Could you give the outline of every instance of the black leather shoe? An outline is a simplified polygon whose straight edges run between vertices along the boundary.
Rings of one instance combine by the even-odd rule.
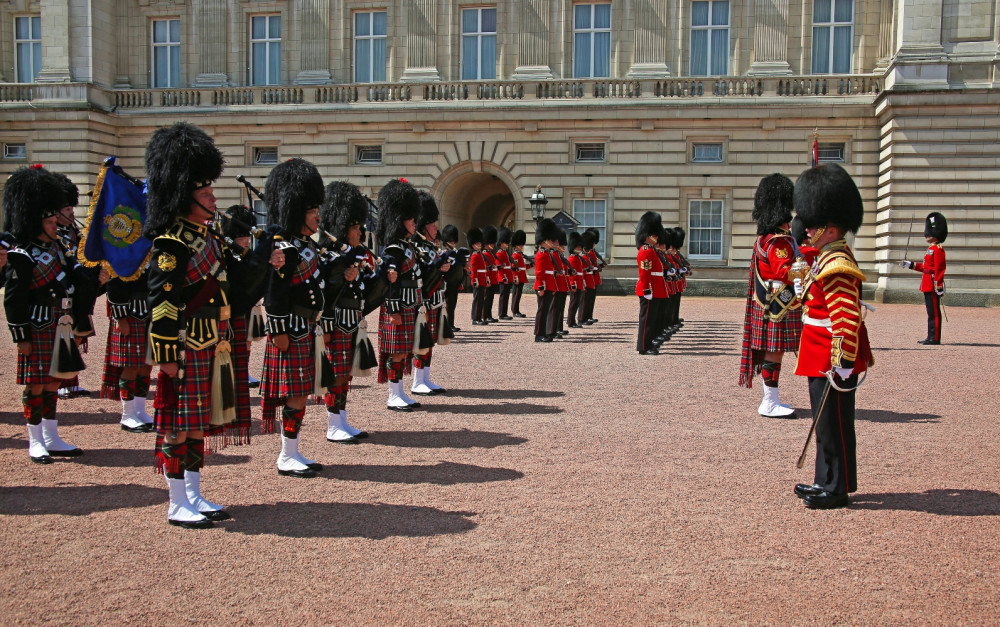
[[[545,340],[545,336],[541,335],[537,335],[536,334],[534,342],[544,342]]]
[[[36,457],[32,456],[30,458],[33,463],[40,464],[50,464],[54,463],[52,459],[49,455],[40,456]]]
[[[496,318],[488,317],[486,320],[486,322],[491,323],[495,323],[500,321]]]
[[[419,402],[414,402],[407,405],[412,409],[417,409],[422,407],[422,404]]]
[[[817,495],[823,492],[823,488],[817,485],[797,484],[794,489],[794,492],[798,497],[803,499],[809,496]]]
[[[409,392],[410,395],[429,396],[433,395],[434,393],[433,391],[425,392],[418,392],[412,390],[412,388]]]
[[[204,520],[193,522],[177,521],[168,519],[168,523],[171,525],[180,527],[186,529],[204,529],[211,528],[214,526],[212,521],[207,518]]]
[[[394,411],[403,412],[410,412],[412,407],[408,405],[402,406],[391,406],[387,405],[387,409]]]
[[[448,392],[445,388],[435,388],[437,389],[432,389],[432,395],[436,395],[445,394]]]
[[[592,318],[585,321],[584,324],[591,325],[599,321],[600,320]]]
[[[502,315],[504,316],[500,316],[500,320],[513,320],[513,317],[506,315]]]
[[[582,328],[582,325],[578,324],[570,324],[569,327],[577,329]]]
[[[352,437],[346,439],[336,440],[328,438],[327,437],[327,441],[330,442],[340,444],[348,444],[346,445],[354,444],[360,444],[356,437]]]
[[[83,451],[77,447],[72,449],[59,451],[57,450],[49,450],[49,455],[55,457],[78,457],[83,455]]]
[[[655,348],[651,348],[644,351],[640,351],[639,354],[642,355],[659,355],[659,351]]]
[[[210,521],[216,522],[231,519],[232,517],[229,513],[224,510],[216,510],[212,511],[207,511],[199,512]]]
[[[811,509],[833,509],[846,507],[849,503],[849,497],[845,494],[834,494],[826,491],[822,491],[818,494],[811,495],[804,498],[804,502],[807,507]]]
[[[483,326],[487,324],[487,322],[480,320],[476,320],[471,323],[475,326]]]
[[[317,462],[312,462],[314,463],[307,464],[307,467],[316,472],[320,472],[323,470],[323,466],[321,463]]]
[[[369,433],[365,431],[361,431],[353,436],[356,438],[359,439],[369,438]]]
[[[129,427],[123,424],[121,425],[121,429],[128,432],[133,433],[146,433],[152,431],[153,424],[149,423],[141,426],[133,427]]]
[[[452,326],[451,329],[452,332],[461,332],[462,330],[462,329],[458,327]]]
[[[918,341],[918,344],[925,345],[940,345],[940,342],[932,340],[926,339]]]
[[[542,338],[541,339],[540,341],[545,342],[552,342],[553,340],[553,336],[549,335],[544,335],[542,336],[538,336]]]
[[[514,317],[519,318],[525,318],[526,316],[526,315],[519,312],[517,312],[513,314]]]
[[[278,474],[281,476],[285,476],[301,478],[315,478],[317,475],[316,471],[310,468],[298,470],[278,470]]]

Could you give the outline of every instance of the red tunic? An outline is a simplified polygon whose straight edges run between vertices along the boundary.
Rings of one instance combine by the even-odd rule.
[[[521,284],[526,284],[528,279],[526,270],[527,266],[523,253],[521,251],[515,250],[512,254],[512,264],[516,270],[515,275],[516,273],[517,282]]]
[[[583,252],[579,256],[584,266],[584,284],[588,290],[595,289],[597,284],[595,276],[596,274],[596,269],[587,253]]]
[[[568,267],[562,259],[562,255],[554,251],[550,254],[553,258],[553,263],[556,268],[556,292],[569,292],[569,281],[567,269]]]
[[[585,271],[587,267],[583,260],[585,256],[582,254],[572,254],[569,258],[570,265],[577,273],[569,278],[570,283],[575,286],[577,290],[582,290],[587,288]]]
[[[470,266],[471,282],[474,287],[484,287],[489,285],[488,272],[485,259],[481,251],[474,251],[470,257]]]
[[[913,269],[923,273],[920,288],[921,292],[941,291],[944,287],[944,277],[946,268],[945,253],[943,248],[939,243],[934,243],[929,246],[925,254],[924,261],[915,263]]]
[[[794,261],[795,253],[794,241],[788,233],[778,233],[776,234],[767,234],[759,236],[757,242],[758,250],[763,251],[766,255],[758,255],[757,260],[758,271],[762,279],[766,281],[770,280],[788,283],[788,270]]]
[[[811,275],[804,286],[804,300],[803,327],[795,374],[803,376],[820,377],[832,368],[852,368],[854,373],[864,372],[873,361],[866,328],[863,321],[860,301],[861,287],[864,276],[858,267],[852,252],[843,239],[825,246],[816,261]]]
[[[512,284],[514,281],[514,274],[511,261],[507,251],[506,251],[501,248],[496,250],[494,255],[498,268],[499,284]]]
[[[668,294],[664,278],[664,269],[659,256],[654,248],[648,244],[644,244],[639,250],[637,256],[639,275],[636,287],[636,295],[640,297],[650,294],[655,298],[666,298]]]
[[[595,269],[595,279],[596,285],[602,285],[602,279],[600,274],[601,270],[600,263],[595,249],[591,249],[587,254],[591,261],[591,262]]]
[[[499,282],[497,267],[497,262],[492,252],[484,248],[482,251],[482,255],[485,261],[489,281],[486,285],[497,285]]]
[[[557,286],[555,276],[556,269],[548,250],[540,248],[536,251],[535,260],[535,278],[534,289],[537,291],[543,290],[550,291],[555,291]]]

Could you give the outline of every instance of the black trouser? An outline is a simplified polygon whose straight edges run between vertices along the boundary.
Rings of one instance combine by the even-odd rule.
[[[554,322],[554,332],[564,331],[563,321],[566,307],[568,293],[566,292],[557,291],[554,296],[553,314]]]
[[[513,313],[518,314],[522,313],[520,310],[520,304],[524,287],[524,283],[518,283],[513,286],[512,293],[512,309]]]
[[[658,333],[663,306],[665,299],[659,298],[648,299],[641,297],[639,299],[639,321],[636,350],[642,352],[652,348],[654,339]]]
[[[457,304],[460,282],[446,282],[445,303],[448,319],[453,328],[455,319],[454,315]]]
[[[486,289],[484,308],[484,319],[493,318],[493,305],[499,288],[495,284]]]
[[[534,331],[536,336],[550,335],[554,334],[553,313],[554,309],[553,304],[555,293],[549,289],[543,292],[536,292],[538,304],[535,319]]]
[[[473,296],[471,314],[471,318],[473,322],[477,321],[481,321],[485,319],[485,305],[488,288],[484,286],[473,286]]]
[[[925,304],[928,317],[928,329],[927,340],[931,341],[940,342],[941,336],[942,317],[940,303],[940,296],[934,291],[924,292]]]
[[[817,450],[814,483],[830,493],[840,495],[851,493],[857,490],[856,469],[857,471],[855,420],[855,390],[841,392],[831,387],[816,425],[816,440]],[[809,377],[809,390],[812,412],[815,416],[823,397],[828,381],[827,377]],[[838,386],[845,388],[854,388],[857,384],[858,376],[854,375],[844,382],[838,381]]]
[[[566,320],[567,325],[571,326],[576,325],[580,325],[583,319],[583,304],[586,292],[579,290],[570,293],[568,313]]]
[[[508,305],[510,298],[512,289],[512,285],[508,283],[502,283],[499,287],[498,319],[508,315],[509,308]]]
[[[588,289],[585,293],[582,309],[581,322],[594,319],[593,313],[596,300],[597,292],[596,287],[593,289]]]

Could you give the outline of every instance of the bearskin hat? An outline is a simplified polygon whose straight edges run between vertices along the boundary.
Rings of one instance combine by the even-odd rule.
[[[269,224],[279,225],[287,237],[297,237],[301,234],[306,212],[313,208],[318,208],[324,201],[324,188],[320,174],[313,164],[300,158],[293,158],[279,164],[273,168],[266,179],[264,193],[266,200]]]
[[[326,187],[324,200],[321,206],[321,227],[335,237],[340,242],[346,242],[348,229],[355,224],[364,226],[367,220],[369,206],[367,200],[356,185],[345,181],[336,181],[331,183]]]
[[[442,242],[458,243],[459,234],[457,228],[453,224],[448,224],[441,229],[440,234],[440,238]]]
[[[754,205],[751,218],[757,223],[757,234],[762,235],[777,232],[778,227],[790,221],[792,216],[794,186],[790,179],[782,174],[775,173],[761,179],[754,196]]]
[[[439,211],[434,197],[427,191],[419,190],[420,209],[416,221],[416,231],[423,233],[426,226],[438,221],[439,217]]]
[[[512,233],[510,229],[506,227],[502,227],[498,229],[497,240],[497,245],[506,244],[511,245]]]
[[[3,206],[5,217],[4,230],[9,232],[19,243],[25,244],[41,233],[43,220],[56,214],[67,205],[64,188],[58,176],[39,165],[17,169],[6,181],[3,191]]]
[[[651,235],[661,236],[662,226],[662,219],[659,213],[649,211],[643,214],[638,221],[635,232],[636,249],[640,249],[645,243],[646,238]]]
[[[483,235],[481,230],[477,228],[470,228],[466,235],[468,245],[471,247],[475,244],[483,244]]]
[[[59,180],[62,187],[66,204],[63,206],[71,206],[76,207],[79,203],[79,190],[77,186],[69,177],[62,173],[54,172],[54,176]]]
[[[568,238],[568,245],[567,247],[570,252],[574,251],[578,248],[582,248],[583,246],[582,235],[576,231],[569,233]]]
[[[252,209],[244,205],[238,204],[229,207],[227,210],[229,217],[223,216],[221,222],[222,231],[225,236],[234,239],[242,237],[249,237],[251,234],[251,227],[255,225],[255,217]]]
[[[567,246],[568,239],[567,232],[559,227],[558,232],[558,236],[557,240],[560,246],[564,248]]]
[[[535,234],[535,245],[539,246],[544,242],[550,240],[558,241],[560,228],[550,218],[546,218],[539,221]]]
[[[660,232],[657,236],[657,244],[669,248],[675,245],[673,229],[663,227],[661,222]]]
[[[526,244],[526,234],[523,230],[519,229],[512,233],[511,238],[511,246],[515,247],[518,246],[522,246]]]
[[[790,231],[792,236],[800,247],[808,239],[806,232],[805,226],[800,216],[796,215],[791,222]]]
[[[794,205],[806,228],[818,228],[833,224],[855,234],[863,222],[863,202],[859,191],[851,177],[842,167],[834,163],[828,163],[823,165],[805,170],[799,177],[794,186]]]
[[[675,247],[679,249],[683,246],[685,239],[686,234],[683,227],[678,226],[673,228],[674,234],[674,243]]]
[[[180,121],[169,127],[163,127],[154,132],[147,147],[145,157],[148,193],[147,200],[147,213],[143,234],[152,238],[164,233],[178,217],[189,215],[194,190],[210,184],[220,176],[224,163],[223,156],[206,133],[196,126]]]
[[[482,226],[483,240],[484,246],[495,246],[497,243],[498,232],[495,226],[490,225]]]
[[[416,220],[420,211],[420,199],[417,191],[406,179],[391,179],[378,191],[377,202],[379,212],[376,230],[376,237],[381,245],[386,245],[395,240],[405,238],[407,233],[404,223],[408,220]]]
[[[593,229],[588,228],[582,233],[581,238],[584,249],[588,251],[594,248],[594,246],[599,242],[599,232]]]
[[[925,218],[924,237],[932,237],[936,239],[938,243],[944,243],[948,234],[948,228],[947,221],[944,215],[938,212],[932,212]]]
[[[587,233],[591,233],[594,238],[595,246],[600,240],[600,232],[597,228],[593,227],[589,227],[583,232]]]

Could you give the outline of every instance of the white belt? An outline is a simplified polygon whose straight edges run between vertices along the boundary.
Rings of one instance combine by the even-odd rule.
[[[484,269],[479,269],[475,272],[480,273],[486,273],[486,270]]]
[[[664,273],[662,272],[651,272],[652,276],[664,276]]]
[[[768,280],[769,288],[773,290],[776,289],[781,289],[787,286],[787,283],[777,280]]]
[[[545,271],[546,274],[555,274],[555,271]]]
[[[506,265],[502,267],[504,268],[502,269],[506,270],[510,270],[512,266]]]
[[[802,324],[826,328],[832,330],[832,323],[829,318],[821,319],[813,318],[807,315],[802,315]]]

